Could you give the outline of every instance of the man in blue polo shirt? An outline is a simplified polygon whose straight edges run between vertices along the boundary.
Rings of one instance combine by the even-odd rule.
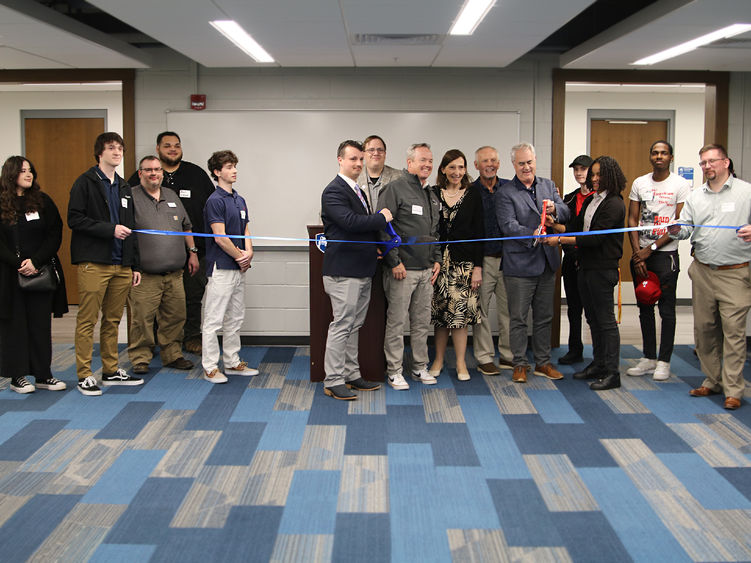
[[[249,269],[253,254],[251,239],[217,236],[206,240],[206,268],[208,279],[205,295],[202,341],[204,378],[213,383],[226,383],[228,378],[218,368],[220,352],[217,333],[221,329],[223,333],[223,364],[225,373],[247,376],[258,375],[258,370],[249,367],[239,356],[241,345],[239,332],[243,322],[245,309],[244,296],[244,273]],[[214,235],[250,235],[248,209],[245,200],[232,188],[237,176],[237,157],[231,150],[214,152],[208,161],[208,167],[218,187],[209,197],[204,208],[204,224],[209,227]]]

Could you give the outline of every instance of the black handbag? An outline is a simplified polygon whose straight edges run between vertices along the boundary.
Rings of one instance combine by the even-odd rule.
[[[21,290],[31,292],[54,291],[59,283],[59,275],[55,266],[55,258],[53,257],[50,263],[44,265],[38,269],[38,273],[30,276],[25,276],[18,272],[18,282]]]

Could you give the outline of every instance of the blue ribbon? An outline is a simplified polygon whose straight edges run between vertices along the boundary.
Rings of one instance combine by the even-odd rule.
[[[404,241],[397,233],[389,222],[385,230],[393,237],[387,241],[358,241],[331,239],[327,239],[327,243],[373,244],[385,246],[384,255],[395,247],[413,245],[428,245],[443,244],[447,242],[452,244],[476,242],[539,239],[561,236],[587,236],[652,230],[662,226],[650,226],[628,227],[591,231],[558,233],[539,235],[529,235],[445,241],[425,241],[417,242],[417,237],[410,237]],[[208,238],[223,237],[227,238],[297,242],[316,242],[316,240],[307,238],[243,235],[218,234],[172,231],[149,229],[135,229],[131,232],[143,234],[174,236],[188,236]],[[676,225],[697,228],[731,229],[737,231],[743,226],[691,224],[683,223],[673,223]]]

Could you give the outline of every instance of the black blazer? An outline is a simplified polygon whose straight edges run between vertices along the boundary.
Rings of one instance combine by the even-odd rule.
[[[386,227],[387,221],[381,213],[369,214],[354,191],[338,174],[324,190],[321,199],[321,215],[327,240],[379,241],[379,232]],[[325,250],[322,275],[362,278],[372,277],[375,273],[377,262],[377,244],[354,244],[329,242]]]
[[[484,215],[482,195],[477,186],[472,184],[468,188],[463,200],[449,229],[448,221],[443,218],[442,210],[439,223],[439,241],[448,241],[479,239],[485,238]],[[453,262],[472,262],[474,266],[482,267],[484,254],[484,242],[449,244],[450,255]],[[440,188],[435,185],[434,190],[439,201],[444,205],[440,192]]]
[[[623,254],[623,233],[580,236],[576,236],[576,244],[578,248],[578,262],[580,269],[618,269],[620,260]],[[600,204],[593,215],[590,227],[590,231],[620,228],[624,227],[626,213],[624,201],[620,194],[610,193]],[[579,232],[583,230],[583,223],[586,210],[593,200],[594,195],[585,201],[579,214],[567,226],[567,232]]]

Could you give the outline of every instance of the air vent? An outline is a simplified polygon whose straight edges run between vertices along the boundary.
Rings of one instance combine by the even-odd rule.
[[[350,39],[352,45],[368,46],[391,45],[414,46],[421,45],[437,45],[441,43],[445,35],[439,34],[351,34]]]

